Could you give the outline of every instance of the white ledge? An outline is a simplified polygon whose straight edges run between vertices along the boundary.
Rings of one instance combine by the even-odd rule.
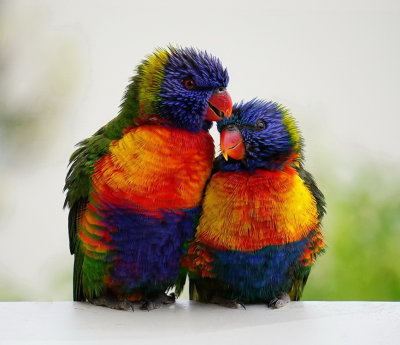
[[[80,344],[172,344],[176,345],[185,344],[264,344],[268,345],[287,344],[333,344],[337,345],[348,344],[355,345],[400,344],[400,302],[292,302],[280,310],[271,310],[262,305],[248,306],[246,310],[232,310],[217,306],[185,301],[179,301],[173,305],[149,312],[138,310],[134,312],[113,310],[84,303],[70,302],[0,302],[0,344],[64,344],[69,343]]]

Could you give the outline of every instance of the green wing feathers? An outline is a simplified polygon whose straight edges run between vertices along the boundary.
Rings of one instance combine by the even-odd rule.
[[[311,270],[311,266],[296,265],[296,266],[293,273],[295,278],[292,283],[291,289],[288,293],[292,301],[299,301],[303,292],[304,288],[306,284]]]
[[[102,128],[91,137],[79,143],[78,148],[72,155],[70,159],[70,168],[67,175],[64,190],[67,192],[64,207],[68,206],[70,210],[68,219],[69,241],[70,250],[71,254],[75,254],[74,260],[73,283],[73,297],[75,301],[81,301],[85,299],[83,294],[82,283],[82,274],[83,254],[80,249],[79,241],[77,240],[77,236],[80,218],[86,208],[89,201],[89,195],[91,188],[91,176],[93,172],[95,163],[104,155],[108,152],[109,147],[111,140],[104,135],[104,128]]]
[[[320,227],[318,223],[318,228],[314,230],[314,235],[309,245],[306,249],[303,255],[299,260],[298,264],[294,268],[292,273],[294,278],[289,295],[293,301],[298,301],[301,297],[313,264],[317,256],[321,254],[325,251],[325,246]],[[326,212],[326,202],[323,194],[317,186],[312,175],[308,172],[300,165],[296,170],[297,170],[300,177],[312,194],[316,201],[316,204],[319,223]]]

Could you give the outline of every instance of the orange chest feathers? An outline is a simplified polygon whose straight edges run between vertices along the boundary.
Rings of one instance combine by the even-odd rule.
[[[309,234],[309,232],[318,226],[316,200],[293,168],[288,167],[282,171],[273,172],[257,170],[252,174],[245,172],[221,172],[214,174],[208,186],[203,204],[203,211],[196,235],[197,240],[219,249],[236,250],[257,250],[269,245],[279,245],[300,240]]]
[[[92,180],[94,189],[95,198],[114,204],[124,203],[128,206],[133,205],[149,211],[163,209],[185,209],[195,207],[199,205],[205,184],[210,175],[214,153],[214,147],[212,138],[207,132],[193,133],[177,129],[173,129],[156,125],[143,125],[130,130],[120,139],[112,143],[108,154],[101,159],[96,165]]]

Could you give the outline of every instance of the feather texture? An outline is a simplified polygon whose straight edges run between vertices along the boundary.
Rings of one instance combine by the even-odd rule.
[[[300,298],[312,266],[319,254],[323,253],[325,246],[320,222],[325,212],[324,196],[317,187],[313,178],[303,167],[302,138],[294,120],[285,108],[275,103],[254,100],[247,103],[241,103],[235,106],[232,117],[218,124],[220,132],[226,131],[221,143],[226,155],[230,155],[230,149],[234,149],[240,145],[245,149],[245,154],[239,160],[237,151],[233,155],[235,159],[224,160],[221,155],[215,160],[213,174],[207,187],[202,205],[202,212],[194,239],[189,245],[188,252],[183,261],[183,265],[189,268],[190,284],[190,298],[205,302],[211,302],[218,298],[250,303],[270,302],[286,293],[295,301]],[[223,142],[230,134],[231,141]]]
[[[75,255],[74,268],[74,300],[90,300],[100,297],[111,297],[118,300],[131,301],[142,300],[161,293],[173,285],[179,274],[179,265],[184,247],[184,242],[193,236],[204,186],[211,172],[214,149],[213,140],[207,131],[210,126],[205,119],[208,102],[216,87],[227,87],[228,76],[218,59],[194,48],[171,48],[157,50],[140,64],[125,93],[118,116],[99,130],[91,137],[80,142],[77,149],[72,155],[64,189],[67,193],[65,205],[70,208],[69,225],[70,251]],[[187,90],[182,81],[189,77],[202,87],[198,90]]]
[[[171,285],[178,274],[183,242],[194,234],[193,219],[198,213],[203,187],[210,173],[214,150],[211,136],[206,132],[195,134],[186,131],[158,126],[143,126],[131,128],[120,140],[111,143],[110,152],[99,160],[95,165],[92,177],[92,189],[89,195],[89,206],[81,217],[78,235],[84,256],[82,275],[85,296],[91,297],[100,295],[109,290],[120,297],[129,298],[145,287],[148,293],[159,290],[164,291],[165,287]],[[181,154],[176,156],[175,149]]]

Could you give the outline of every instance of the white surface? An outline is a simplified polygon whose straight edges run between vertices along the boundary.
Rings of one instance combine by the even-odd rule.
[[[246,310],[233,310],[211,305],[205,305],[193,302],[180,301],[173,305],[149,312],[138,310],[134,312],[117,311],[82,303],[66,302],[10,302],[0,303],[0,344],[14,344],[18,343],[41,344],[79,343],[92,344],[127,344],[131,343],[144,344],[244,344],[248,343],[255,344],[333,344],[337,345],[350,344],[355,345],[400,344],[400,303],[396,302],[293,302],[280,310],[271,310],[262,305],[248,306]]]

